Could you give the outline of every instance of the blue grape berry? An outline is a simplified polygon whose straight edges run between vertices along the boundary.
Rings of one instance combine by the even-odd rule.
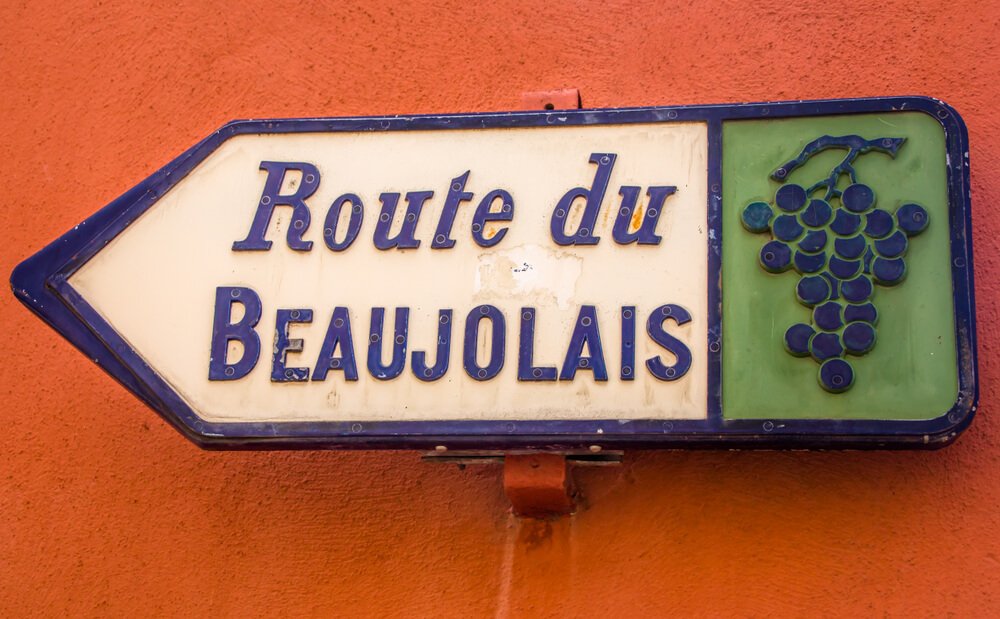
[[[821,303],[829,298],[831,294],[831,286],[824,277],[814,275],[802,277],[796,287],[796,296],[802,304],[810,307]]]
[[[926,209],[918,204],[905,204],[896,210],[896,222],[902,231],[906,233],[906,236],[916,236],[925,230],[930,222]]]
[[[813,199],[799,217],[804,225],[811,227],[820,227],[825,225],[831,220],[832,214],[832,208],[825,200]]]
[[[820,271],[826,265],[826,255],[824,251],[817,254],[807,254],[797,250],[794,255],[794,262],[796,270],[802,273],[812,273]]]
[[[904,278],[906,273],[905,264],[902,258],[889,259],[878,257],[874,259],[872,267],[872,273],[876,281],[880,284],[888,286],[892,286],[901,282]]]
[[[827,240],[827,234],[825,230],[813,230],[806,233],[804,237],[798,244],[799,249],[806,252],[816,252],[821,250],[825,247]]]
[[[842,356],[844,352],[839,335],[835,333],[817,333],[811,340],[809,345],[811,354],[816,360],[821,362],[830,358]]]
[[[866,247],[863,259],[863,271],[867,274],[871,274],[871,263],[875,256],[874,253],[870,247]]]
[[[772,226],[772,232],[777,239],[784,241],[792,241],[801,236],[804,230],[794,215],[781,215],[774,219]]]
[[[847,326],[843,333],[843,339],[844,345],[848,353],[855,355],[862,355],[868,352],[874,347],[876,339],[876,333],[874,328],[870,324],[862,322],[855,322]]]
[[[845,281],[841,284],[841,293],[844,299],[852,303],[860,303],[869,299],[873,292],[873,285],[871,281],[868,277],[862,275],[852,279]]]
[[[909,203],[902,206],[896,211],[896,220],[899,227],[905,232],[907,236],[914,236],[925,230],[929,223],[929,217],[927,212],[921,205]]]
[[[845,322],[866,322],[873,325],[877,323],[878,315],[877,311],[874,305],[870,302],[859,305],[851,304],[845,307],[844,312],[844,318]]]
[[[893,258],[900,256],[906,251],[908,244],[907,238],[903,231],[897,230],[886,238],[874,241],[875,250],[884,257]]]
[[[873,191],[869,186],[860,183],[856,183],[846,187],[841,196],[841,201],[844,207],[851,211],[858,213],[864,212],[873,206],[875,202],[875,195]]]
[[[771,220],[773,216],[773,212],[770,206],[764,202],[753,202],[744,209],[741,219],[744,227],[750,232],[759,233],[763,232],[769,229]]]
[[[840,280],[835,277],[830,273],[828,271],[820,272],[820,276],[827,280],[827,281],[830,286],[831,294],[831,298],[835,299],[839,298],[839,294]]]
[[[830,258],[829,265],[830,272],[840,280],[845,280],[854,277],[861,269],[863,263],[859,260],[844,260],[835,256]]]
[[[865,234],[872,238],[878,239],[887,236],[891,231],[893,227],[893,218],[888,212],[880,209],[876,209],[866,215],[866,219]]]
[[[822,387],[828,391],[835,393],[839,393],[847,390],[852,386],[854,379],[854,373],[850,364],[846,361],[842,359],[830,359],[822,364],[819,371],[819,381]]]
[[[842,236],[853,235],[860,229],[861,223],[861,216],[851,213],[843,209],[837,209],[833,221],[830,225],[831,229],[837,234]]]
[[[835,240],[834,245],[836,253],[842,257],[848,259],[852,259],[860,257],[867,246],[865,238],[861,235],[857,235],[849,238],[839,238]]]
[[[799,323],[793,325],[786,330],[784,338],[785,347],[791,355],[802,357],[810,355],[809,343],[816,331],[808,324]]]
[[[841,316],[842,308],[840,304],[833,301],[829,301],[814,308],[813,317],[814,323],[821,329],[825,331],[835,331],[841,327],[843,323]]]
[[[778,207],[787,212],[794,212],[799,210],[806,204],[807,196],[805,189],[802,186],[794,184],[787,184],[779,188],[775,195],[775,202]]]
[[[760,254],[760,263],[768,272],[777,273],[787,270],[791,264],[791,250],[788,245],[780,241],[771,241],[762,248]]]

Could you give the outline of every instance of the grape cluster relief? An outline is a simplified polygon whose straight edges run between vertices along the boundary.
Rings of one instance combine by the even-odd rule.
[[[834,393],[846,392],[854,384],[855,372],[848,358],[862,356],[875,348],[878,313],[875,302],[875,286],[893,287],[903,282],[906,274],[905,256],[910,238],[924,231],[929,223],[927,209],[916,203],[904,203],[892,212],[878,206],[874,187],[859,180],[854,164],[860,156],[876,151],[894,158],[906,138],[880,138],[868,140],[856,135],[820,137],[806,145],[799,156],[778,167],[770,176],[781,184],[770,203],[758,201],[747,204],[742,213],[742,225],[752,233],[770,233],[771,238],[759,252],[760,267],[771,273],[795,272],[800,277],[794,291],[798,302],[812,310],[811,322],[790,325],[784,333],[784,347],[790,355],[811,358],[820,365],[817,377],[822,388]],[[846,154],[827,176],[808,186],[785,182],[791,174],[817,153],[830,149],[847,150]],[[846,181],[843,191],[837,188]]]

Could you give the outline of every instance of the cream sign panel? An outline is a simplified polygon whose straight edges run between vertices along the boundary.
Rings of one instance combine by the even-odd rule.
[[[205,421],[226,422],[450,420],[479,419],[705,419],[707,412],[708,152],[707,123],[689,123],[400,132],[242,135],[229,139],[69,278],[69,283],[137,354]]]

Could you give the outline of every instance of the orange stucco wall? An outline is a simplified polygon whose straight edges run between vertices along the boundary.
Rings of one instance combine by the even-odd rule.
[[[890,615],[996,616],[1000,611],[1000,430],[997,415],[1000,187],[1000,5],[988,1],[776,2],[519,2],[389,2],[235,2],[225,11],[208,2],[117,3],[105,2],[5,3],[0,10],[0,210],[3,222],[2,273],[232,118],[477,111],[516,109],[522,92],[575,85],[589,107],[910,94],[937,95],[959,108],[970,128],[980,330],[981,410],[971,429],[953,447],[935,453],[628,453],[622,468],[578,471],[584,501],[575,516],[551,523],[521,522],[508,514],[499,469],[423,464],[415,453],[204,453],[191,445],[6,294],[0,296],[0,615],[443,616]]]

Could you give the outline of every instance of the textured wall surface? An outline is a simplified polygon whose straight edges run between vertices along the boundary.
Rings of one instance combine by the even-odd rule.
[[[520,522],[507,513],[499,469],[422,464],[414,453],[204,453],[191,445],[6,294],[0,295],[0,409],[0,615],[375,615],[452,616],[873,614],[986,616],[1000,612],[1000,425],[997,414],[1000,193],[1000,5],[984,1],[782,2],[770,7],[742,0],[726,2],[409,2],[239,2],[224,11],[207,2],[133,3],[118,9],[108,2],[6,3],[0,11],[0,210],[4,223],[0,271],[4,272],[232,118],[514,110],[523,91],[579,86],[586,107],[914,94],[940,96],[961,111],[970,129],[982,393],[980,416],[953,447],[934,453],[628,453],[624,467],[578,471],[584,502],[576,516],[552,523]]]

